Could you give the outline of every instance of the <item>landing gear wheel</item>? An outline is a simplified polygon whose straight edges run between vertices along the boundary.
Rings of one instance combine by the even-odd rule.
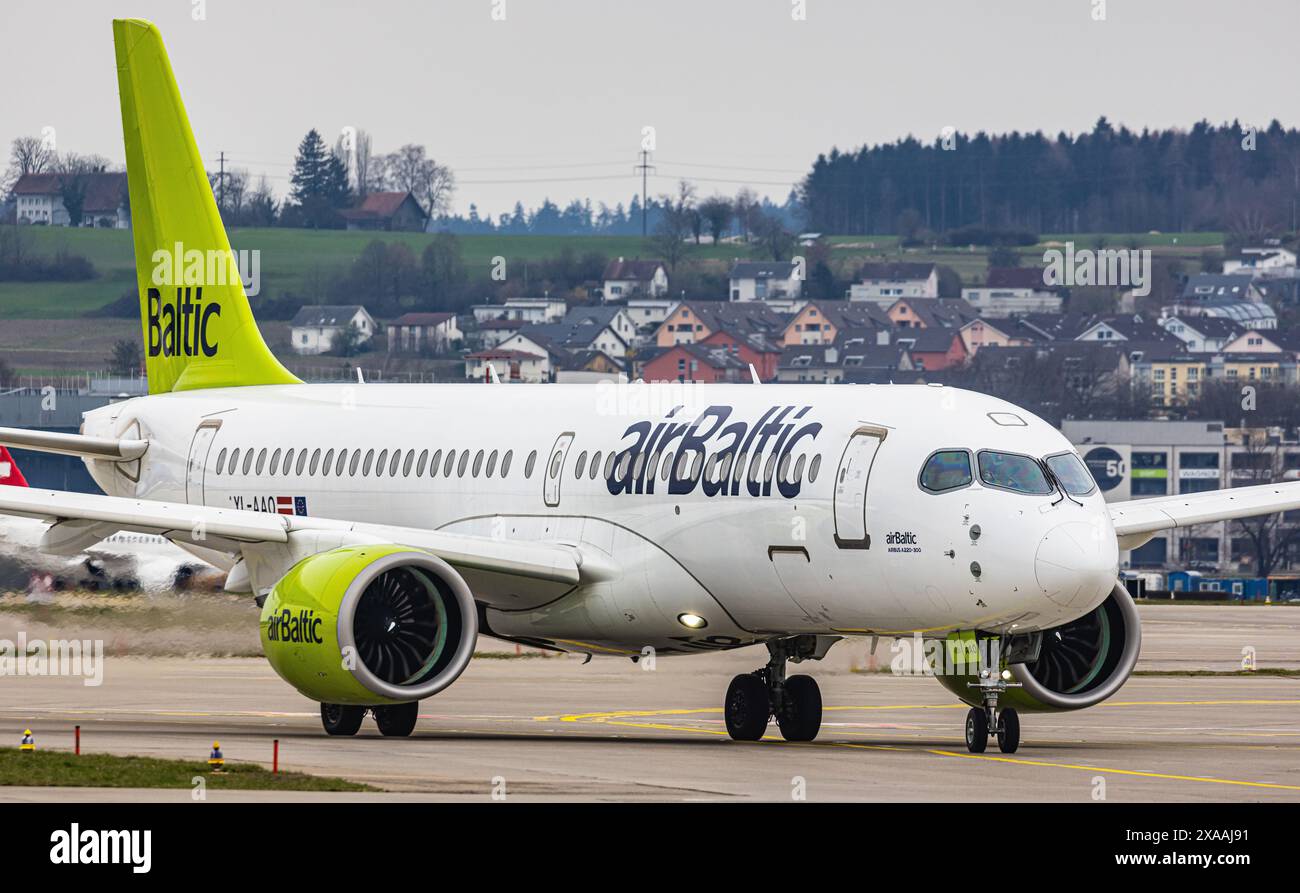
[[[402,704],[387,706],[380,706],[372,708],[378,728],[382,735],[396,737],[405,737],[410,735],[415,727],[418,715],[419,702],[411,702]]]
[[[1014,708],[1005,708],[999,712],[996,734],[1000,751],[1004,753],[1011,754],[1017,751],[1020,740],[1020,725],[1017,712]]]
[[[764,680],[754,673],[735,676],[729,685],[724,706],[724,712],[727,729],[732,740],[758,741],[765,733],[770,715],[770,704],[767,686]]]
[[[968,751],[972,753],[983,753],[987,746],[989,729],[987,716],[983,708],[973,707],[968,711],[965,727],[965,734]]]
[[[813,677],[806,675],[797,675],[786,678],[782,699],[782,706],[776,718],[782,735],[787,741],[798,742],[812,741],[818,735],[822,714],[822,700],[818,684]]]
[[[362,723],[365,712],[365,707],[324,703],[320,703],[320,710],[321,718],[324,729],[329,736],[351,736],[357,733]]]

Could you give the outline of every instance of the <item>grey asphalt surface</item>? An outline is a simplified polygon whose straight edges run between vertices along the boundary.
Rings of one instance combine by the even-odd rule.
[[[203,759],[212,740],[220,738],[227,760],[270,763],[273,739],[280,739],[282,768],[365,781],[385,790],[378,794],[273,794],[254,792],[210,792],[210,799],[282,800],[599,801],[788,801],[801,792],[808,800],[989,801],[1300,801],[1300,677],[1149,675],[1152,671],[1237,670],[1249,648],[1258,668],[1300,668],[1300,608],[1143,606],[1144,649],[1138,672],[1112,701],[1084,712],[1022,716],[1024,742],[1016,755],[969,755],[961,739],[965,709],[933,680],[890,675],[890,643],[881,641],[873,667],[867,639],[840,642],[825,660],[790,667],[818,677],[826,707],[821,735],[811,744],[783,743],[773,724],[768,741],[741,744],[727,739],[720,704],[730,676],[760,667],[767,654],[761,647],[688,658],[660,658],[652,671],[616,658],[476,658],[459,681],[423,705],[417,730],[411,739],[384,739],[368,719],[356,739],[326,738],[314,703],[292,691],[261,659],[108,658],[102,687],[87,687],[77,678],[5,678],[0,733],[17,738],[30,725],[43,749],[71,749],[73,725],[81,724],[84,750]],[[79,800],[190,800],[189,791],[0,787],[0,801]],[[479,649],[512,655],[514,646],[483,639]]]

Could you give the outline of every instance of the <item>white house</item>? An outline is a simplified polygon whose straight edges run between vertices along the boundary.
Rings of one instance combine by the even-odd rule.
[[[472,309],[475,319],[480,323],[495,319],[518,320],[526,323],[539,324],[560,321],[565,315],[568,308],[564,299],[547,297],[537,298],[511,298],[506,300],[504,304],[493,304],[475,305]]]
[[[302,355],[312,355],[323,354],[332,348],[335,336],[350,323],[355,324],[360,334],[360,343],[367,343],[377,330],[377,323],[362,305],[311,305],[300,308],[291,323],[291,345],[295,352]]]
[[[1223,274],[1276,275],[1295,275],[1297,263],[1297,254],[1279,245],[1271,246],[1244,247],[1236,257],[1225,259],[1223,266]]]
[[[871,301],[891,305],[901,298],[937,298],[939,294],[937,267],[933,264],[902,262],[865,263],[858,273],[858,281],[850,286],[849,299],[855,301]]]
[[[81,226],[123,229],[129,228],[131,222],[125,172],[92,172],[78,175],[82,200]],[[52,226],[71,226],[71,217],[64,200],[66,175],[51,173],[25,174],[17,180],[12,190],[15,206],[16,221],[21,224],[42,224]]]
[[[731,301],[742,301],[800,299],[802,292],[801,266],[793,261],[777,262],[736,261],[729,275],[730,282],[729,297]]]
[[[1182,341],[1188,351],[1194,353],[1217,353],[1221,351],[1241,333],[1241,329],[1227,319],[1206,316],[1192,317],[1167,316],[1157,321],[1168,332]]]
[[[666,298],[634,298],[628,300],[625,305],[627,313],[638,329],[645,329],[649,327],[656,327],[666,320],[678,301]]]
[[[446,312],[434,313],[413,312],[405,314],[387,324],[388,352],[417,352],[424,351],[443,352],[464,339],[455,314]]]
[[[633,297],[662,297],[668,293],[669,283],[666,265],[660,260],[627,259],[620,257],[607,263],[603,277],[603,301],[623,301]]]
[[[493,366],[501,382],[518,382],[533,383],[546,382],[551,379],[551,364],[548,356],[512,349],[498,347],[467,354],[465,363],[467,380],[490,381],[488,367]]]
[[[982,317],[993,318],[1003,318],[1026,313],[1061,313],[1063,299],[1058,289],[1044,283],[1042,270],[1035,268],[989,268],[985,285],[962,288],[962,298],[978,309]]]

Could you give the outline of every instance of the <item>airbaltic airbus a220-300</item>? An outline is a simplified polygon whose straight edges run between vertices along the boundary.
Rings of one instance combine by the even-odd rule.
[[[150,395],[88,412],[79,436],[3,430],[0,443],[81,455],[107,496],[4,488],[0,511],[51,521],[45,548],[75,550],[121,529],[160,534],[229,569],[227,588],[261,600],[261,643],[275,671],[320,707],[329,734],[354,734],[369,710],[385,735],[410,734],[420,701],[448,686],[467,667],[477,634],[592,655],[694,654],[762,642],[771,654],[765,667],[733,679],[723,701],[727,729],[736,740],[760,739],[773,717],[787,740],[811,740],[821,725],[821,696],[811,676],[786,676],[786,662],[819,658],[842,635],[919,636],[978,659],[938,678],[971,707],[966,724],[967,746],[980,752],[994,736],[1006,752],[1019,743],[1018,710],[1070,710],[1094,705],[1116,692],[1133,669],[1141,639],[1136,607],[1117,579],[1118,552],[1170,527],[1300,508],[1300,483],[1107,504],[1068,441],[1056,429],[1014,406],[976,393],[926,386],[709,385],[686,390],[692,401],[630,413],[600,385],[307,385],[299,382],[268,352],[237,275],[212,278],[211,258],[234,262],[159,33],[145,21],[113,23]]]

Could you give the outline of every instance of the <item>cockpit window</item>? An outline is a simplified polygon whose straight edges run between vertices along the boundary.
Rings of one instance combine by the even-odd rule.
[[[1081,496],[1092,492],[1095,487],[1095,483],[1086,467],[1074,453],[1066,453],[1049,457],[1045,461],[1049,468],[1059,481],[1067,493],[1074,496]]]
[[[966,486],[972,482],[972,472],[969,454],[963,450],[946,450],[933,453],[923,467],[920,478],[921,487],[932,492],[940,492]]]
[[[1032,495],[1044,495],[1052,493],[1053,489],[1044,472],[1036,460],[1026,456],[984,450],[978,456],[981,482],[986,485]]]

